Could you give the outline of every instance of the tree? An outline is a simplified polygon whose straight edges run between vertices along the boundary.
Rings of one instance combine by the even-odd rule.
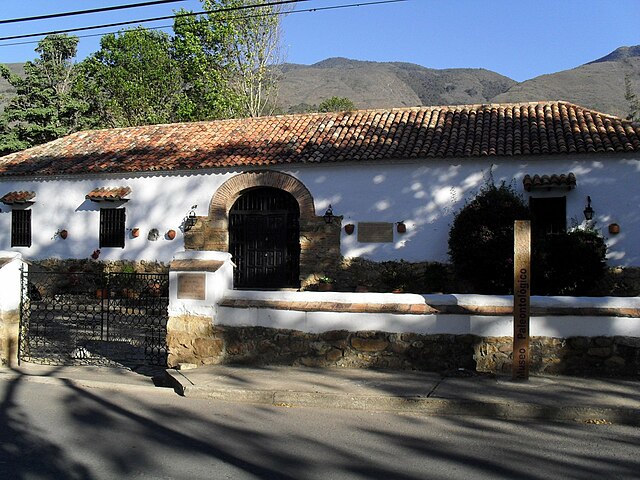
[[[188,11],[182,10],[177,13],[174,23],[173,54],[180,66],[183,82],[183,98],[179,106],[178,116],[184,121],[206,120],[238,116],[241,108],[239,97],[232,89],[229,80],[233,74],[224,45],[230,36],[228,25],[214,24],[208,16],[181,16]]]
[[[268,5],[267,0],[203,0],[204,9],[211,12],[198,20],[201,26],[206,25],[210,31],[208,35],[200,34],[201,38],[207,40],[202,44],[210,48],[206,52],[214,57],[214,61],[228,74],[228,85],[235,96],[237,115],[253,117],[271,113],[275,107],[275,101],[277,94],[277,64],[281,62],[280,53],[280,16],[284,11],[281,5]],[[256,7],[248,9],[237,10],[238,7]]]
[[[355,110],[355,105],[349,98],[345,97],[338,97],[334,96],[324,101],[319,105],[318,110],[320,112],[332,112],[351,111]]]
[[[513,288],[513,242],[514,220],[529,219],[529,210],[521,197],[517,195],[513,188],[503,182],[498,187],[491,182],[482,188],[477,196],[469,202],[456,214],[449,235],[449,253],[457,277],[470,283],[477,293],[494,294],[503,294],[511,292]]]
[[[627,118],[629,120],[636,121],[640,121],[640,100],[632,88],[630,75],[629,77],[628,73],[625,77],[625,98],[628,102],[629,106],[629,114]]]
[[[68,134],[83,127],[83,114],[86,106],[74,88],[78,67],[72,62],[76,55],[78,41],[77,37],[65,35],[49,35],[39,42],[35,50],[40,56],[32,62],[26,62],[24,78],[14,75],[4,66],[0,66],[0,73],[16,90],[16,94],[5,108],[0,119],[0,154],[5,154],[47,142]]]
[[[91,115],[96,126],[120,127],[173,122],[179,119],[179,108],[184,99],[183,92],[183,84],[180,66],[172,55],[172,42],[170,36],[163,32],[150,30],[141,27],[122,31],[115,34],[108,34],[102,37],[100,50],[82,62],[81,67],[83,74],[77,85],[91,105]]]

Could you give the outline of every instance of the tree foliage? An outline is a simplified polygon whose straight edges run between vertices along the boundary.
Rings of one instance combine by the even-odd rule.
[[[513,228],[515,220],[529,219],[530,215],[528,207],[512,187],[502,183],[498,186],[490,183],[483,187],[477,196],[463,207],[455,216],[449,236],[449,252],[456,277],[463,283],[468,283],[474,292],[488,294],[507,294],[513,291],[513,247],[514,237]],[[575,229],[565,232],[539,236],[532,240],[532,293],[543,295],[588,295],[604,275],[606,267],[606,245],[602,236],[592,229]]]
[[[285,8],[280,5],[270,5],[268,0],[203,0],[203,8],[211,13],[198,21],[208,26],[214,39],[218,42],[216,51],[229,76],[229,86],[238,102],[239,115],[253,117],[272,113],[277,95],[277,65],[281,62],[280,37],[280,17]],[[249,9],[236,10],[243,7],[253,7]]]
[[[534,245],[532,289],[535,294],[548,295],[589,295],[599,280],[604,276],[606,269],[606,245],[603,237],[593,229],[574,229],[567,232],[550,235],[537,239]]]
[[[238,115],[240,110],[240,99],[232,89],[229,80],[233,74],[226,52],[225,43],[230,36],[228,25],[214,23],[208,16],[180,16],[187,11],[181,9],[175,19],[173,46],[174,57],[180,66],[183,80],[183,88],[184,98],[180,105],[179,116],[183,121],[191,121],[233,117]]]
[[[272,113],[274,109],[277,80],[274,74],[279,58],[280,15],[283,7],[269,4],[268,0],[202,0],[203,6],[209,13],[197,16],[176,15],[173,36],[141,27],[106,35],[101,39],[100,50],[78,64],[73,63],[79,38],[65,35],[50,35],[38,44],[39,58],[26,64],[24,79],[13,75],[3,66],[0,73],[18,92],[0,117],[0,155],[52,140],[86,127],[115,127],[260,115]]]
[[[529,210],[521,197],[517,195],[512,186],[502,183],[498,186],[491,182],[483,187],[475,198],[467,203],[455,216],[449,235],[449,254],[457,277],[468,282],[477,293],[490,294],[503,294],[513,291],[513,250],[514,220],[529,219]]]
[[[172,56],[172,39],[164,32],[149,30],[140,27],[115,34],[108,34],[102,37],[100,50],[81,63],[82,76],[79,82],[79,88],[90,103],[93,123],[99,126],[120,127],[173,122],[179,119],[178,113],[180,104],[183,100],[183,86],[180,65]]]
[[[345,97],[339,97],[335,96],[323,101],[318,107],[318,112],[334,112],[351,111],[355,110],[355,105],[349,98]]]
[[[66,35],[49,35],[39,42],[35,51],[40,55],[35,61],[25,63],[25,77],[14,75],[4,66],[0,66],[0,73],[16,90],[16,94],[5,108],[0,117],[0,154],[5,154],[56,139],[79,129],[85,125],[84,118],[85,103],[74,87],[77,74],[77,67],[73,61],[76,55],[78,38]]]

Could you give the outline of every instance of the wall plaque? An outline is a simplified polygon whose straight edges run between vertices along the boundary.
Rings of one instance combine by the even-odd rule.
[[[385,222],[358,222],[357,238],[358,242],[365,243],[393,243],[393,223]]]
[[[177,273],[177,298],[181,299],[206,300],[206,274],[202,273]]]

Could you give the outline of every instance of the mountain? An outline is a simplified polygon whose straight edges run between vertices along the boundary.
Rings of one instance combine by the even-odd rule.
[[[603,112],[619,116],[625,118],[628,113],[628,103],[625,97],[625,76],[629,76],[635,92],[640,92],[640,46],[620,47],[604,57],[576,68],[534,78],[515,85],[505,92],[496,95],[491,102],[509,102],[543,100],[556,100],[561,99]]]
[[[635,92],[640,93],[640,45],[620,48],[601,58],[575,68],[541,76],[519,83],[498,73],[483,69],[432,69],[409,63],[360,61],[341,58],[330,58],[312,65],[285,64],[280,67],[282,75],[278,100],[279,111],[294,112],[306,111],[333,96],[350,98],[359,109],[433,105],[492,103],[546,100],[565,100],[589,108],[623,117],[628,115],[628,103],[625,97],[625,76],[629,77]],[[3,101],[2,96],[13,91],[4,80],[0,79],[0,109]],[[22,72],[22,64],[8,64],[11,70],[18,73]]]
[[[353,101],[357,108],[376,108],[432,105],[485,103],[494,96],[505,91],[517,83],[512,79],[484,69],[450,69],[436,70],[409,63],[359,61],[342,58],[331,58],[312,65],[283,64],[278,104],[283,111],[300,111],[311,105],[319,105],[322,101],[334,96],[347,97]]]
[[[0,77],[0,109],[14,93],[15,91],[13,88],[4,78]],[[24,75],[24,64],[20,63],[10,63],[5,65],[12,73],[20,75]]]

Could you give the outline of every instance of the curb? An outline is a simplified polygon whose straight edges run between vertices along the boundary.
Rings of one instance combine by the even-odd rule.
[[[620,425],[640,426],[640,410],[624,407],[616,408],[594,407],[578,405],[564,406],[555,406],[530,403],[509,403],[500,401],[488,402],[409,396],[401,396],[337,394],[297,391],[261,390],[214,388],[202,388],[195,385],[177,371],[166,371],[174,388],[179,395],[190,398],[202,398],[233,402],[263,404],[281,407],[303,407],[415,413],[437,416],[476,416],[507,420],[514,419],[582,422],[589,423],[612,423]]]
[[[127,392],[149,392],[157,393],[161,391],[173,394],[176,392],[170,388],[164,388],[153,385],[143,385],[120,383],[110,380],[98,380],[78,379],[65,376],[46,376],[31,374],[24,374],[13,372],[4,372],[0,371],[0,378],[9,380],[10,381],[19,379],[25,381],[43,384],[78,387]]]

